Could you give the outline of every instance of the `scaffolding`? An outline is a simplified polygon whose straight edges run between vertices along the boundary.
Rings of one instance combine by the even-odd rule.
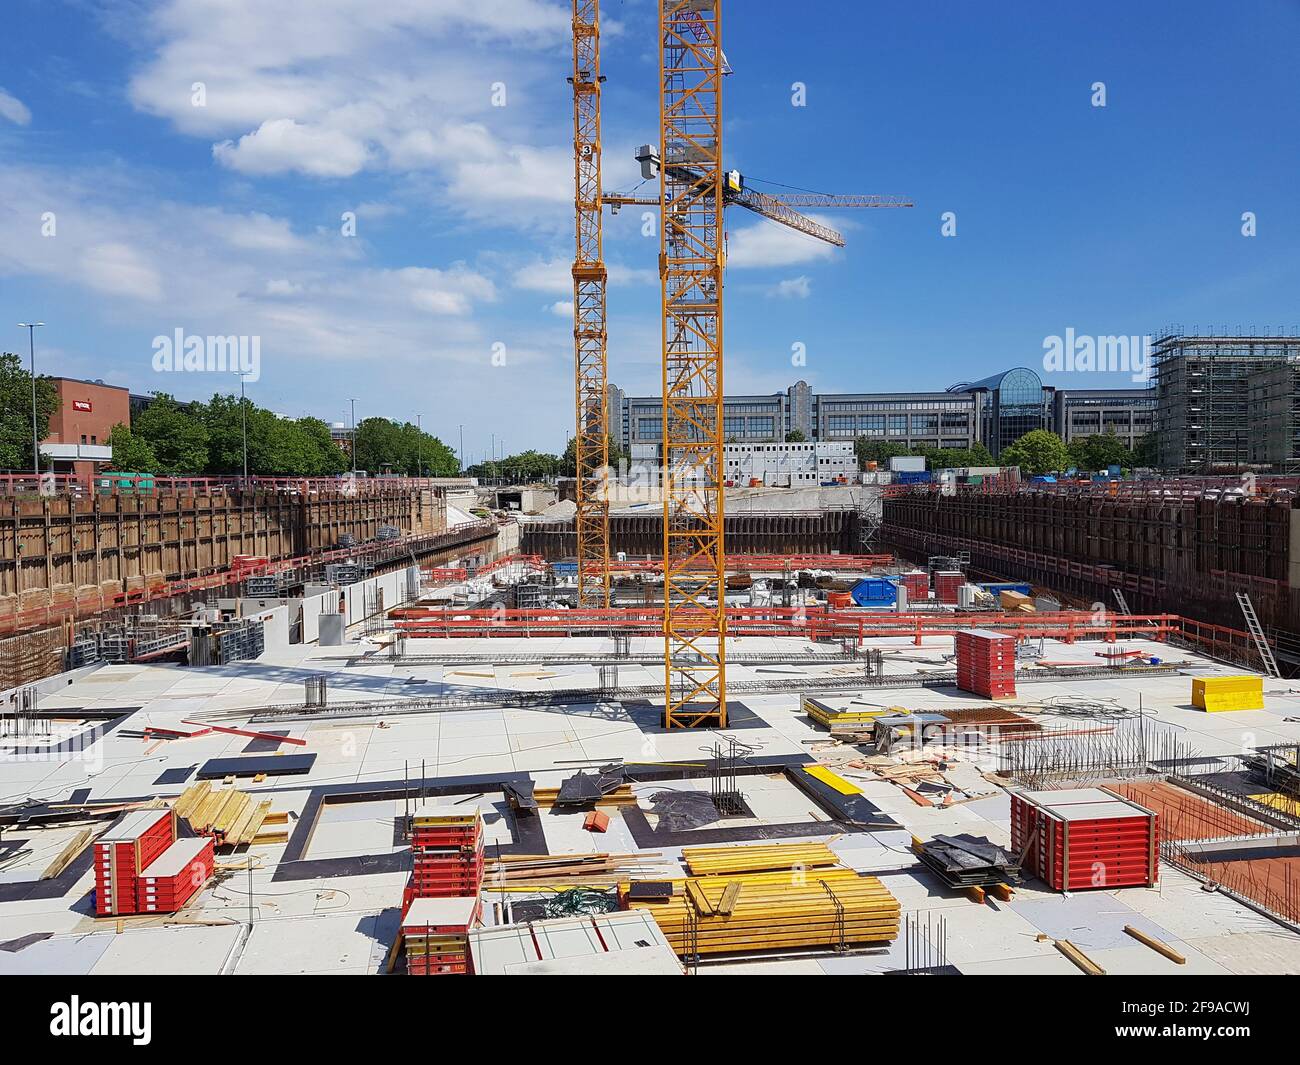
[[[1191,335],[1170,329],[1153,339],[1150,360],[1156,403],[1154,430],[1158,444],[1157,465],[1163,469],[1194,473],[1246,470],[1254,466],[1273,472],[1289,472],[1300,467],[1294,424],[1300,373],[1279,371],[1293,369],[1300,357],[1300,334],[1246,335]],[[1272,430],[1260,424],[1258,407],[1251,402],[1253,393],[1258,404],[1261,396],[1268,396],[1267,410],[1273,412],[1277,424]],[[1268,439],[1275,439],[1278,451],[1267,446]],[[1268,461],[1256,462],[1251,457],[1271,456]]]

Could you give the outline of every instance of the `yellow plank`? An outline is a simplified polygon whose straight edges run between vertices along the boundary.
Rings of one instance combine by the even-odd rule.
[[[839,793],[847,795],[861,794],[861,789],[824,766],[806,766],[803,771],[808,775],[820,781]]]

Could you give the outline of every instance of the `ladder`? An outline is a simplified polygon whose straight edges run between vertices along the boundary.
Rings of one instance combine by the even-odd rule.
[[[1131,616],[1132,613],[1121,588],[1113,588],[1112,593],[1117,603],[1119,611],[1122,615]]]
[[[1279,678],[1281,674],[1263,629],[1260,623],[1248,593],[1244,592],[1237,592],[1236,597],[1247,625],[1248,630],[1255,643],[1263,663],[1266,676]]]

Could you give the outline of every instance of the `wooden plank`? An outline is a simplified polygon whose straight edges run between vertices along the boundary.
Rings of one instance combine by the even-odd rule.
[[[717,909],[718,914],[729,916],[733,911],[742,888],[742,883],[738,881],[733,881],[727,884]]]
[[[94,834],[91,828],[85,828],[80,831],[61,851],[41,875],[39,879],[46,880],[56,877],[79,855],[92,840]]]
[[[1057,949],[1077,966],[1080,970],[1089,975],[1105,975],[1106,971],[1091,959],[1068,940],[1057,940],[1054,944]]]
[[[706,896],[696,881],[689,879],[686,883],[686,893],[697,912],[704,916],[713,916],[716,912],[713,905]]]
[[[200,781],[193,784],[184,791],[173,804],[173,808],[177,815],[188,819],[194,810],[211,791],[211,781]]]
[[[1133,938],[1166,957],[1177,964],[1186,964],[1186,958],[1167,944],[1160,940],[1153,937],[1130,925],[1126,925],[1123,930]]]

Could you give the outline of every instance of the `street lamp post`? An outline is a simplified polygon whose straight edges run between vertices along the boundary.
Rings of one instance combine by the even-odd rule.
[[[421,420],[422,416],[417,412],[417,477],[422,477],[422,427]]]
[[[351,407],[352,465],[352,472],[354,479],[357,472],[357,461],[355,405],[357,399],[350,399]]]
[[[20,328],[29,328],[29,346],[31,389],[32,420],[33,462],[33,471],[38,480],[40,472],[39,455],[39,444],[37,426],[37,402],[36,381],[34,357],[34,328],[45,326],[43,322],[18,323]]]
[[[459,472],[463,476],[465,467],[464,458],[463,423],[458,426],[459,432],[459,464],[460,468]]]
[[[245,397],[245,384],[246,374],[240,371],[241,397],[242,439],[243,463],[243,478],[246,484],[248,477],[248,453],[247,422],[247,407]]]

